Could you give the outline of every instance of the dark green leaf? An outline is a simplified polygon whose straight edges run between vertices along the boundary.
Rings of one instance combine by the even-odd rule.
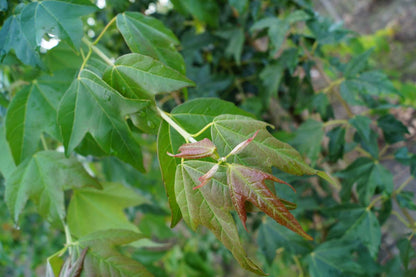
[[[338,213],[339,221],[330,231],[329,236],[330,238],[335,237],[350,241],[358,241],[368,248],[370,253],[373,258],[377,257],[381,240],[381,229],[377,218],[373,212],[364,207],[354,207],[356,206],[343,209],[340,209]]]
[[[140,170],[144,170],[142,160],[140,147],[130,130],[125,120],[126,116],[142,109],[148,105],[149,101],[137,100],[130,100],[123,97],[116,91],[110,87],[95,74],[87,70],[83,70],[77,79],[75,79],[64,95],[60,104],[58,114],[58,122],[61,127],[66,153],[72,152],[81,142],[87,133],[91,134],[98,144],[106,153],[116,156]]]
[[[216,1],[212,0],[172,0],[174,7],[180,12],[186,14],[190,14],[198,20],[208,24],[210,26],[214,27],[218,25],[219,12],[219,8]]]
[[[307,157],[311,160],[312,165],[315,165],[320,153],[321,149],[322,140],[324,135],[323,126],[322,122],[320,122],[310,119],[301,124],[299,128],[295,131],[296,137],[290,143],[301,153]]]
[[[374,158],[378,158],[378,145],[377,140],[378,134],[371,129],[371,124],[372,122],[370,118],[363,116],[359,115],[349,120],[349,123],[356,128],[357,132],[356,136],[354,138],[355,142],[361,143],[362,147],[370,153]]]
[[[136,192],[118,183],[104,183],[102,191],[92,188],[84,188],[74,190],[68,209],[67,221],[72,234],[79,237],[101,230],[116,228],[120,229],[137,230],[137,227],[127,219],[123,211],[126,208],[139,205],[147,202],[144,198]]]
[[[350,241],[343,241],[331,240],[333,241],[328,241],[320,245],[311,253],[305,258],[309,268],[309,274],[313,277],[327,277],[348,276],[352,276],[355,274],[364,273],[360,266],[354,259],[354,255],[351,253],[355,246],[355,244]]]
[[[6,136],[16,164],[20,163],[38,150],[42,134],[45,132],[57,139],[61,138],[56,120],[58,104],[62,96],[72,80],[71,76],[64,71],[60,71],[51,76],[45,74],[18,92],[10,104],[7,112],[6,123]]]
[[[261,250],[265,256],[268,263],[271,264],[276,256],[276,249],[283,247],[293,255],[303,255],[307,253],[311,250],[311,247],[307,241],[289,230],[285,228],[269,218],[260,226],[257,237],[257,242]]]
[[[356,160],[345,169],[337,174],[339,177],[344,178],[345,184],[348,186],[356,183],[360,201],[364,204],[368,204],[372,196],[373,196],[377,187],[389,194],[393,191],[393,176],[390,171],[378,162],[371,159],[362,157]]]
[[[0,127],[0,154],[1,152],[0,159],[0,174],[2,174],[3,175],[6,180],[10,174],[14,171],[16,167],[13,158],[8,144],[6,140],[4,128],[1,124]]]
[[[156,19],[137,12],[125,12],[125,13],[117,15],[117,26],[124,38],[131,51],[137,53],[150,56],[164,63],[168,66],[182,73],[185,73],[185,67],[184,60],[175,47],[179,45],[179,41],[170,29],[166,28],[163,23]]]
[[[135,53],[125,55],[118,58],[113,66],[107,69],[102,78],[111,86],[119,91],[120,93],[129,98],[140,99],[153,99],[155,94],[174,91],[185,87],[194,85],[195,84],[179,72],[165,65],[161,62],[152,58],[152,57]]]
[[[284,69],[284,64],[283,66],[281,62],[273,62],[275,63],[270,63],[264,67],[259,76],[262,81],[268,99],[269,98],[273,96],[277,96],[278,91],[282,77],[283,77]]]
[[[344,74],[346,78],[353,77],[355,76],[364,69],[367,64],[368,59],[373,52],[373,49],[370,49],[359,55],[354,56],[347,64],[345,69]]]
[[[400,257],[402,262],[405,269],[406,270],[408,270],[409,266],[409,263],[413,260],[411,259],[416,259],[416,252],[412,244],[411,240],[405,238],[401,238],[397,243],[397,247],[399,248],[400,252]]]
[[[403,123],[398,120],[391,114],[388,114],[381,117],[377,120],[378,125],[383,131],[384,137],[387,143],[392,144],[405,139],[404,135],[409,133],[408,129],[407,128]]]
[[[401,191],[400,193],[396,195],[397,201],[400,207],[407,209],[414,210],[416,210],[416,208],[415,197],[414,192],[408,191]]]
[[[244,29],[242,28],[234,28],[236,29],[227,30],[223,30],[216,33],[218,35],[223,38],[228,40],[228,44],[225,50],[225,54],[228,56],[233,57],[237,64],[238,65],[240,65],[241,57],[242,52],[245,39]]]
[[[249,1],[247,0],[228,0],[229,4],[234,8],[236,9],[236,10],[240,15],[246,12],[249,5]]]
[[[152,276],[143,265],[129,257],[121,254],[116,248],[116,246],[124,245],[145,238],[142,234],[133,231],[120,229],[112,229],[108,230],[95,232],[81,238],[78,242],[83,249],[88,248],[83,265],[83,272],[82,276],[105,276],[120,277],[141,276],[148,277]]]
[[[326,134],[330,138],[328,146],[329,156],[329,161],[331,162],[335,162],[339,159],[343,157],[344,153],[345,137],[345,132],[346,134],[345,128],[344,128],[340,126],[334,128]]]
[[[37,153],[30,159],[19,165],[13,173],[9,177],[6,183],[6,194],[5,198],[13,219],[17,222],[20,214],[29,198],[36,204],[39,213],[50,221],[56,223],[65,218],[64,196],[63,191],[73,188],[79,188],[85,186],[94,186],[99,188],[102,186],[85,171],[82,165],[74,159],[68,159],[61,153],[53,151],[45,151]]]
[[[250,29],[251,33],[252,32],[260,30],[267,28],[268,30],[268,36],[270,40],[272,47],[272,51],[269,55],[273,56],[279,51],[282,45],[286,38],[286,34],[289,30],[290,26],[286,20],[282,20],[276,17],[269,17],[260,20],[256,22]]]

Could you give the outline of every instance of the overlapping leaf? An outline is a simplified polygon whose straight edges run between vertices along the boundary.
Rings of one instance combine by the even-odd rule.
[[[61,127],[64,144],[67,153],[73,151],[81,142],[87,133],[91,134],[100,147],[108,154],[113,155],[130,164],[140,170],[144,170],[142,160],[140,147],[130,130],[125,120],[125,116],[139,111],[148,105],[150,101],[142,100],[130,100],[123,97],[116,91],[110,87],[95,74],[87,70],[83,70],[77,79],[75,79],[64,95],[60,104],[58,112],[58,122]]]
[[[174,91],[189,86],[194,85],[195,84],[179,72],[165,65],[161,62],[149,56],[134,53],[132,54],[128,54],[118,58],[113,66],[107,69],[103,76],[103,79],[114,88],[127,97],[138,99],[153,99],[155,94]]]
[[[179,41],[170,29],[166,28],[163,23],[156,19],[137,12],[126,12],[121,14],[117,15],[117,26],[128,46],[132,52],[150,56],[164,63],[168,66],[182,73],[185,73],[185,64],[182,56],[174,47],[179,45]]]
[[[87,248],[87,253],[83,264],[82,275],[80,276],[104,276],[123,277],[138,276],[149,277],[154,275],[149,273],[143,265],[131,258],[120,253],[115,247],[123,245],[145,238],[142,234],[133,231],[120,229],[111,229],[109,230],[95,232],[81,238],[78,242],[81,248]]]
[[[37,207],[39,213],[50,221],[56,223],[65,218],[64,196],[63,191],[72,188],[79,188],[85,186],[94,186],[100,188],[100,184],[85,171],[81,164],[74,159],[65,158],[64,154],[53,151],[44,151],[36,153],[31,159],[19,165],[6,181],[6,201],[13,219],[17,222],[20,214],[25,206],[28,199],[31,199]]]
[[[59,140],[60,136],[56,120],[58,104],[62,96],[72,80],[71,76],[65,71],[59,71],[50,76],[45,74],[18,92],[9,105],[6,117],[6,135],[14,159],[17,165],[25,159],[29,157],[38,150],[41,136],[44,132]]]
[[[270,190],[266,185],[264,181],[269,180],[280,183],[285,183],[285,182],[270,174],[248,167],[236,164],[229,164],[227,171],[227,182],[231,193],[231,199],[238,214],[245,228],[247,216],[246,213],[245,202],[249,201],[272,218],[277,222],[307,239],[312,240],[312,237],[305,232],[297,221],[284,205]]]
[[[59,0],[48,0],[44,1],[39,1],[30,3],[24,6],[19,6],[20,13],[18,13],[7,20],[0,32],[0,56],[7,54],[12,48],[17,56],[22,62],[33,65],[41,65],[39,53],[37,51],[44,36],[50,34],[62,40],[66,40],[72,48],[78,48],[83,34],[83,28],[80,16],[88,14],[94,11],[96,7],[86,0],[65,1]]]
[[[3,125],[0,125],[0,154],[1,152],[0,159],[0,174],[4,176],[5,179],[7,179],[9,175],[13,172],[16,167],[13,158],[8,144],[6,140],[5,133]]]
[[[189,101],[173,109],[171,116],[184,128],[190,132],[195,133],[202,129],[205,125],[209,124],[216,116],[221,115],[225,111],[231,114],[237,114],[250,116],[248,113],[238,108],[231,103],[219,99],[209,98],[202,98]],[[169,156],[165,153],[175,153],[185,141],[178,133],[165,122],[162,122],[158,134],[158,157],[167,195],[169,200],[169,204],[172,212],[172,221],[170,225],[175,226],[182,217],[178,206],[176,200],[174,189],[175,172],[180,160]],[[205,132],[201,137],[208,136]]]
[[[92,188],[75,189],[68,208],[67,222],[73,235],[80,237],[96,231],[114,228],[115,226],[120,229],[138,230],[136,226],[128,220],[123,212],[125,208],[142,204],[147,202],[144,198],[136,192],[118,183],[104,183],[102,191]]]
[[[226,183],[225,170],[222,166],[209,184],[197,190],[192,189],[200,183],[198,179],[210,169],[214,164],[209,162],[193,161],[187,161],[178,165],[175,178],[175,190],[176,198],[184,219],[186,223],[195,229],[200,225],[205,226],[212,231],[217,238],[229,249],[243,268],[264,275],[263,271],[252,261],[248,258],[241,244],[235,223],[230,212],[233,208],[229,194],[229,190]]]

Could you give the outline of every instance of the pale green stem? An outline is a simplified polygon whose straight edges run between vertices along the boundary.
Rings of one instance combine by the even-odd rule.
[[[322,125],[325,127],[333,125],[343,125],[348,124],[348,121],[346,120],[331,120],[326,122]]]
[[[91,50],[97,54],[101,59],[109,65],[112,66],[114,65],[113,61],[109,58],[97,47],[87,39],[85,37],[81,39],[83,40],[82,41],[87,44],[90,50],[89,51],[86,58],[84,59],[85,63],[89,59],[91,54]]]
[[[66,241],[66,246],[72,245],[73,244],[72,237],[68,226],[64,221],[63,224],[65,233]],[[69,254],[71,254],[71,248],[69,248]]]
[[[213,122],[212,122],[208,124],[204,127],[198,132],[194,134],[191,134],[192,137],[198,137],[200,135],[210,127],[213,125]]]
[[[158,107],[157,108],[157,109],[161,116],[163,120],[164,120],[173,128],[187,141],[192,142],[190,143],[196,142],[196,141],[191,134],[190,134],[186,131],[173,120],[168,113],[165,112]]]
[[[393,194],[396,195],[400,193],[413,179],[413,176],[409,176],[399,187],[399,188],[395,190]]]
[[[113,17],[107,24],[104,28],[100,34],[93,43],[93,45],[96,45],[103,36],[104,34],[111,25],[115,22],[116,18],[117,17]]]
[[[47,143],[43,134],[42,133],[40,137],[41,139],[42,145],[44,149],[44,150],[48,150],[48,148]]]

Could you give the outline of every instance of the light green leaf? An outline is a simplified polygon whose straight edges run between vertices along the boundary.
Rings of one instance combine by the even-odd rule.
[[[250,137],[258,130],[259,131],[255,139],[249,144],[245,150],[235,157],[239,163],[260,168],[269,173],[273,165],[281,170],[290,174],[299,175],[316,175],[318,171],[308,166],[303,160],[300,154],[293,148],[289,145],[278,140],[271,135],[266,128],[270,124],[239,115],[220,115],[215,118],[211,127],[212,139],[218,150],[220,156],[225,156],[236,146],[243,141]]]
[[[368,249],[372,257],[376,259],[381,241],[381,229],[377,218],[372,211],[364,207],[348,207],[350,208],[340,209],[338,215],[341,220],[330,230],[329,237],[335,237],[350,241],[358,241],[363,243]]]
[[[1,152],[0,159],[0,174],[2,174],[3,175],[6,180],[10,174],[15,170],[16,166],[13,159],[9,146],[6,140],[5,133],[3,125],[0,125],[0,154]]]
[[[40,214],[51,222],[56,223],[65,218],[64,196],[63,191],[73,188],[79,188],[85,186],[94,186],[99,188],[102,186],[85,171],[82,165],[74,159],[70,158],[65,158],[64,154],[53,151],[43,151],[37,153],[30,159],[19,165],[6,181],[6,189],[5,198],[12,217],[17,222],[20,214],[25,206],[28,199],[31,199],[35,204]]]
[[[123,97],[116,91],[110,87],[95,74],[87,70],[83,70],[77,79],[75,79],[64,95],[60,103],[58,113],[58,122],[61,128],[66,153],[73,151],[81,142],[87,133],[91,134],[98,144],[107,154],[116,156],[122,160],[143,171],[143,165],[140,147],[130,130],[125,120],[126,116],[139,111],[148,105],[150,101],[140,100],[130,100]]]
[[[221,115],[225,111],[231,114],[238,114],[250,116],[250,114],[238,108],[234,104],[215,98],[202,98],[189,101],[173,109],[171,114],[175,120],[185,129],[189,132],[196,133],[213,120],[215,116]],[[170,127],[167,123],[163,122],[160,127],[158,135],[158,157],[166,192],[169,200],[169,204],[172,212],[172,216],[171,227],[175,226],[182,217],[175,197],[174,190],[175,172],[180,160],[167,155],[166,153],[176,153],[178,149],[185,141],[174,129]],[[206,132],[197,139],[202,139],[211,136]]]
[[[145,198],[133,190],[117,183],[104,183],[102,191],[92,188],[84,188],[74,190],[68,209],[67,222],[72,234],[78,237],[81,237],[96,231],[115,228],[132,230],[137,231],[137,227],[129,221],[123,211],[126,208],[139,205],[148,202]]]
[[[113,67],[108,68],[104,74],[103,79],[114,88],[127,97],[138,99],[153,99],[154,95],[156,94],[175,91],[185,87],[194,85],[195,84],[179,72],[165,65],[161,62],[151,57],[135,53],[125,55],[117,59]]]
[[[311,16],[304,11],[302,10],[297,10],[295,11],[290,13],[285,19],[289,24],[292,24],[301,21],[305,21],[311,18]]]
[[[121,254],[116,248],[118,246],[127,244],[145,238],[142,234],[130,230],[114,229],[109,229],[111,230],[98,231],[81,238],[78,242],[82,248],[88,248],[87,254],[86,254],[83,266],[82,276],[102,276],[123,277],[138,276],[148,277],[152,276],[143,265],[129,257]]]
[[[57,110],[60,100],[65,91],[69,86],[72,79],[65,71],[59,71],[50,76],[45,74],[18,92],[10,104],[7,112],[5,126],[7,139],[16,164],[20,163],[33,154],[39,149],[41,135],[45,132],[58,140],[61,136],[56,122]]]
[[[180,53],[174,47],[179,45],[179,41],[170,29],[166,28],[163,23],[156,19],[137,12],[126,12],[117,15],[117,26],[128,46],[132,52],[150,56],[162,62],[168,66],[182,73],[185,73],[185,64],[183,58]]]
[[[351,252],[355,244],[350,241],[328,241],[318,246],[312,253],[310,253],[305,259],[309,267],[309,274],[313,277],[324,277],[353,276],[352,274],[362,273],[362,270],[359,264],[354,260],[354,256]]]
[[[321,151],[321,145],[324,134],[322,121],[320,122],[310,119],[301,124],[299,128],[295,132],[296,136],[290,143],[303,154],[311,160],[312,165],[315,165]]]
[[[233,208],[230,198],[228,186],[226,183],[225,168],[221,167],[209,184],[199,189],[192,189],[200,183],[198,179],[210,169],[214,164],[210,162],[194,161],[187,161],[177,166],[176,174],[175,189],[176,198],[182,213],[185,222],[195,230],[200,224],[211,230],[214,234],[232,253],[242,267],[261,275],[264,275],[263,270],[247,257],[247,256],[241,244],[235,222],[230,212]]]

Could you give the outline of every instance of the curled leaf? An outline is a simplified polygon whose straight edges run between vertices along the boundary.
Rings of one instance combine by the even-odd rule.
[[[179,158],[192,159],[196,159],[208,157],[218,158],[218,155],[216,151],[216,147],[212,142],[212,141],[206,138],[202,140],[192,143],[188,143],[184,144],[181,146],[179,148],[180,153],[176,154],[166,153],[170,156]]]
[[[230,191],[231,199],[240,218],[247,231],[246,222],[247,217],[246,213],[245,202],[249,201],[272,218],[277,222],[307,239],[312,240],[312,237],[307,234],[302,228],[298,222],[285,206],[269,189],[265,184],[265,180],[272,180],[272,181],[289,185],[295,192],[294,188],[285,182],[272,175],[262,171],[237,164],[229,164],[227,172],[227,181]]]
[[[219,164],[217,163],[205,174],[198,179],[201,183],[200,185],[196,186],[193,188],[194,190],[202,187],[209,182],[218,170],[219,166]]]
[[[239,153],[245,149],[249,144],[255,138],[259,131],[258,129],[254,134],[253,136],[237,145],[228,155],[235,155]]]

